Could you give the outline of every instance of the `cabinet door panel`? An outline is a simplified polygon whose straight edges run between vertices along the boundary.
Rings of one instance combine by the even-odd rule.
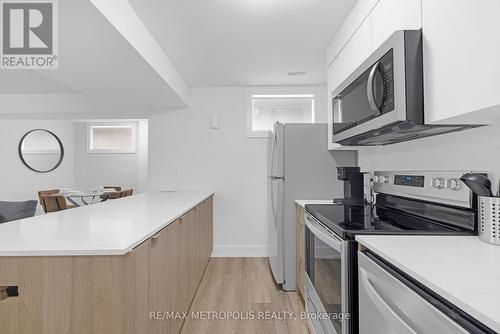
[[[492,106],[500,105],[500,61],[500,21],[498,17],[500,10],[500,0],[480,0],[476,1],[464,0],[423,0],[422,10],[424,45],[424,76],[425,116],[426,122],[431,123],[441,121],[455,123],[451,118]],[[478,117],[472,117],[466,122],[470,121],[479,123],[484,121]],[[497,115],[496,121],[500,120]],[[498,109],[495,114],[499,114]]]
[[[151,239],[149,275],[149,306],[152,311],[167,312],[180,312],[177,293],[177,276],[179,264],[178,263],[178,246],[177,242],[178,230],[178,221],[172,223]],[[157,321],[150,321],[150,333],[177,333],[181,326],[182,321],[178,320],[161,320]]]
[[[327,76],[328,95],[327,98],[328,103],[327,107],[328,129],[328,149],[333,149],[338,147],[339,145],[331,143],[333,134],[331,125],[333,121],[332,108],[332,93],[371,53],[371,18],[369,17],[364,21],[351,39],[328,69]]]
[[[372,51],[379,47],[388,37],[397,30],[408,30],[419,29],[422,27],[421,0],[381,0],[373,10],[371,14],[372,18]]]
[[[192,290],[192,271],[190,263],[194,260],[193,251],[193,239],[191,234],[193,230],[192,227],[192,211],[189,211],[180,219],[178,236],[179,250],[179,260],[178,283],[178,290],[177,292],[179,300],[179,309],[184,312],[188,311],[191,300],[194,293]]]
[[[349,41],[359,27],[368,16],[374,7],[380,0],[358,0],[354,7],[344,22],[332,41],[327,50],[327,64],[330,65]]]
[[[371,20],[369,16],[360,26],[351,39],[340,53],[336,59],[328,69],[328,82],[329,98],[331,98],[331,94],[371,53]]]
[[[192,219],[190,227],[191,233],[193,240],[192,250],[193,254],[193,261],[190,263],[192,276],[191,279],[191,288],[194,293],[201,278],[201,270],[202,242],[202,237],[203,229],[202,231],[201,217],[202,207],[203,206],[199,205],[193,209],[192,215]]]
[[[128,256],[128,268],[129,294],[132,294],[132,302],[130,302],[128,306],[129,310],[128,323],[129,334],[143,332],[150,327],[151,321],[149,318],[149,314],[152,310],[149,301],[149,293],[145,293],[145,291],[149,291],[149,272],[150,260],[151,242],[149,239],[148,241],[134,249]]]
[[[208,255],[207,253],[208,258],[210,258],[213,250],[213,242],[214,244],[213,237],[213,229],[214,231],[213,217],[214,213],[213,208],[213,197],[208,198],[208,219],[207,217],[208,223],[208,241],[207,239],[208,245]]]
[[[202,242],[203,246],[202,255],[201,272],[202,276],[208,262],[211,252],[211,225],[209,216],[210,214],[210,200],[208,199],[202,204],[202,212],[201,221],[203,234],[202,235]]]
[[[304,298],[304,284],[305,262],[305,235],[304,212],[304,208],[298,205],[296,207],[296,225],[297,231],[296,235],[297,249],[297,269],[296,278],[298,290]]]

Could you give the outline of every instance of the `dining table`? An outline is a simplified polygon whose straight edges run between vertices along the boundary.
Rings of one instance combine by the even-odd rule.
[[[104,188],[106,189],[77,190],[62,190],[60,193],[56,194],[65,197],[69,202],[78,207],[82,205],[89,205],[106,201],[114,194],[118,192],[114,189]],[[98,199],[98,201],[95,200]]]

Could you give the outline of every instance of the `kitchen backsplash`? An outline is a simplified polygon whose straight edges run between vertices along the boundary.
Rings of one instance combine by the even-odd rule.
[[[493,190],[497,190],[497,184],[500,177],[500,125],[492,125],[465,131],[422,139],[409,142],[374,148],[369,148],[359,151],[359,165],[364,170],[448,170],[467,169],[488,172],[493,184]]]

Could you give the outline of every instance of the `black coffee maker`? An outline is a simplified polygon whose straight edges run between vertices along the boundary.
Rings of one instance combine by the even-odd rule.
[[[364,188],[364,173],[360,171],[360,167],[337,167],[337,178],[342,181],[344,181],[343,189],[344,197],[340,198],[334,199],[334,203],[338,204],[351,205],[363,205],[368,201],[365,199]]]
[[[359,167],[337,167],[337,178],[342,181],[344,181],[344,198],[333,199],[335,204],[344,206],[344,224],[366,225],[369,226],[373,218],[372,212],[372,208],[369,202],[369,198],[365,198],[364,186],[366,173],[361,172]]]

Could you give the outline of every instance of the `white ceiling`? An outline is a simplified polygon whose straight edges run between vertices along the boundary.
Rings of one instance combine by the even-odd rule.
[[[154,42],[149,32],[126,1],[93,0],[93,3],[89,1],[59,1],[59,67],[55,70],[0,70],[0,118],[13,117],[17,114],[30,115],[46,115],[59,114],[68,117],[82,113],[106,117],[117,114],[121,115],[149,113],[186,107],[186,101],[176,88],[162,74],[161,70],[167,68],[166,60],[157,53],[163,54],[162,50],[151,46]],[[157,70],[154,63],[141,54],[124,33],[118,30],[113,23],[95,6],[103,3],[125,3],[138,20],[136,24],[124,11],[118,12],[121,7],[110,7],[126,20],[128,26],[133,28],[134,36],[142,41],[146,41],[149,48],[164,66]]]
[[[326,82],[325,56],[327,47],[357,0],[129,0],[132,5],[177,69],[190,86],[288,85],[321,84]],[[288,71],[309,71],[304,77],[287,77],[284,73]]]

